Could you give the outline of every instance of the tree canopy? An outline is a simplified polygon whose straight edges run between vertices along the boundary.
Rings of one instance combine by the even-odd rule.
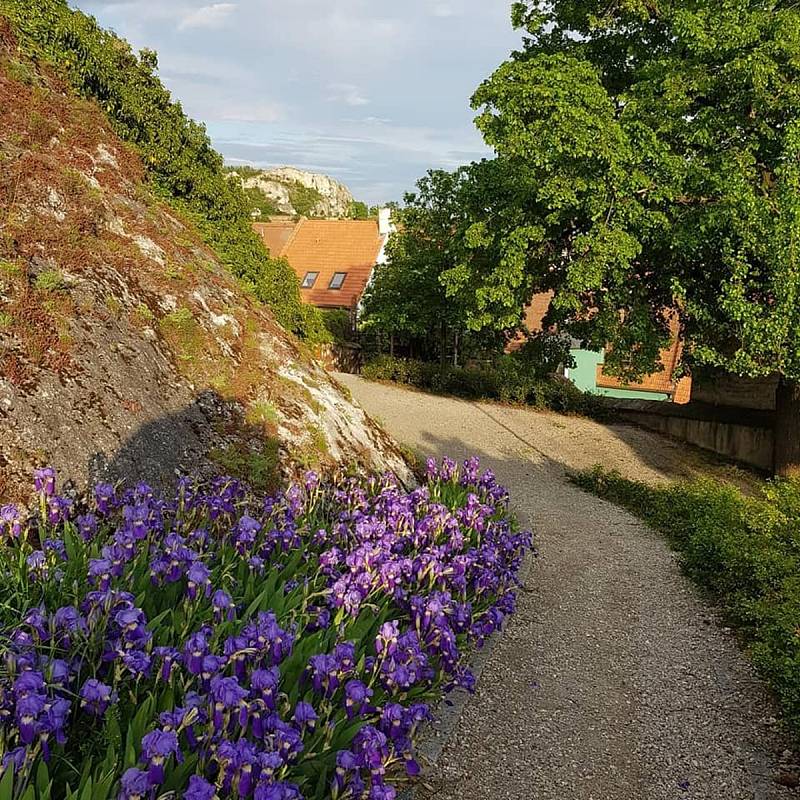
[[[387,247],[388,264],[378,266],[364,296],[362,324],[365,329],[378,329],[388,334],[426,339],[430,334],[443,340],[442,331],[457,323],[458,312],[456,301],[448,299],[440,277],[445,270],[452,268],[458,259],[457,250],[460,244],[458,232],[463,230],[463,207],[459,196],[463,178],[463,172],[432,171],[418,182],[416,193],[406,195],[404,208],[396,213],[397,233],[390,238]]]
[[[609,344],[608,368],[631,378],[653,368],[670,332],[664,309],[675,309],[688,362],[708,364],[753,377],[778,372],[792,382],[800,379],[800,273],[796,241],[800,228],[800,7],[776,0],[676,0],[670,3],[632,0],[611,4],[597,0],[531,0],[514,4],[514,22],[525,30],[525,45],[480,86],[473,98],[478,126],[498,157],[472,169],[486,200],[466,232],[467,252],[459,264],[442,276],[449,293],[466,304],[471,328],[502,327],[535,290],[554,289],[552,319],[596,349]]]

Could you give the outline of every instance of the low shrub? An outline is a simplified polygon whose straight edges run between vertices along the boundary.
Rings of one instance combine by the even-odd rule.
[[[483,368],[442,366],[433,363],[382,355],[368,362],[362,367],[361,376],[369,380],[394,382],[441,394],[447,394],[474,400],[498,400],[506,403],[523,404],[564,413],[573,413],[605,419],[609,413],[607,407],[598,396],[582,391],[569,381],[556,376],[540,377],[526,369],[526,361],[511,355],[501,356],[492,366]]]
[[[720,605],[730,623],[740,631],[758,668],[774,689],[788,722],[796,733],[800,733],[800,483],[792,481],[769,483],[760,496],[748,497],[735,487],[707,479],[667,486],[654,486],[626,479],[617,473],[597,467],[591,471],[578,474],[573,480],[582,488],[629,509],[665,535],[681,556],[683,567]]]
[[[516,575],[531,538],[509,516],[507,492],[471,458],[460,470],[452,461],[428,462],[425,484],[407,493],[391,477],[341,476],[323,484],[314,472],[281,494],[258,496],[230,477],[204,486],[183,478],[174,497],[160,500],[145,483],[124,491],[105,483],[96,486],[90,503],[55,494],[55,473],[49,469],[36,471],[39,512],[29,519],[13,505],[0,508],[0,636],[4,642],[0,663],[0,797],[30,800],[180,797],[190,800],[217,797],[295,800],[302,798],[395,798],[393,783],[419,771],[412,754],[416,726],[428,717],[428,704],[452,686],[473,687],[464,652],[483,643],[515,609]]]

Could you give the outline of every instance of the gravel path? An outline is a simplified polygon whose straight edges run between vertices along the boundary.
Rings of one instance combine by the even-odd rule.
[[[776,725],[770,701],[729,631],[719,625],[678,568],[664,541],[626,512],[578,490],[567,481],[564,470],[602,463],[632,477],[661,481],[702,472],[730,474],[729,469],[657,435],[625,426],[602,426],[587,420],[425,395],[340,375],[358,401],[398,439],[422,452],[459,458],[476,453],[510,489],[520,518],[534,529],[541,557],[525,567],[518,614],[487,657],[475,696],[468,700],[452,731],[444,731],[441,754],[434,737],[425,747],[438,758],[426,768],[425,787],[416,791],[417,798],[444,800],[512,799],[517,800],[718,800],[789,798],[799,794],[778,781],[791,781],[790,755]]]

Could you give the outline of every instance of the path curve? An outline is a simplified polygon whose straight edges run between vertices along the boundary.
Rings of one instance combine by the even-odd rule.
[[[418,796],[439,800],[768,800],[798,796],[778,782],[781,754],[786,755],[771,703],[730,631],[720,627],[681,572],[666,543],[629,513],[580,491],[566,480],[565,468],[582,468],[601,462],[630,476],[657,481],[725,468],[660,436],[625,426],[602,426],[588,420],[438,397],[367,382],[354,376],[337,375],[358,401],[400,441],[425,453],[462,458],[476,453],[509,488],[521,521],[533,527],[541,557],[525,566],[518,612],[488,657],[475,696],[468,701],[436,764],[431,766]]]

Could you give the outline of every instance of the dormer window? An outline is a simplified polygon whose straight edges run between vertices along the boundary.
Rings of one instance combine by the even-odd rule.
[[[310,271],[306,273],[301,285],[305,289],[309,289],[313,287],[319,275],[319,272]]]
[[[335,272],[331,280],[329,285],[329,289],[333,289],[337,290],[342,288],[347,274],[346,272]]]

